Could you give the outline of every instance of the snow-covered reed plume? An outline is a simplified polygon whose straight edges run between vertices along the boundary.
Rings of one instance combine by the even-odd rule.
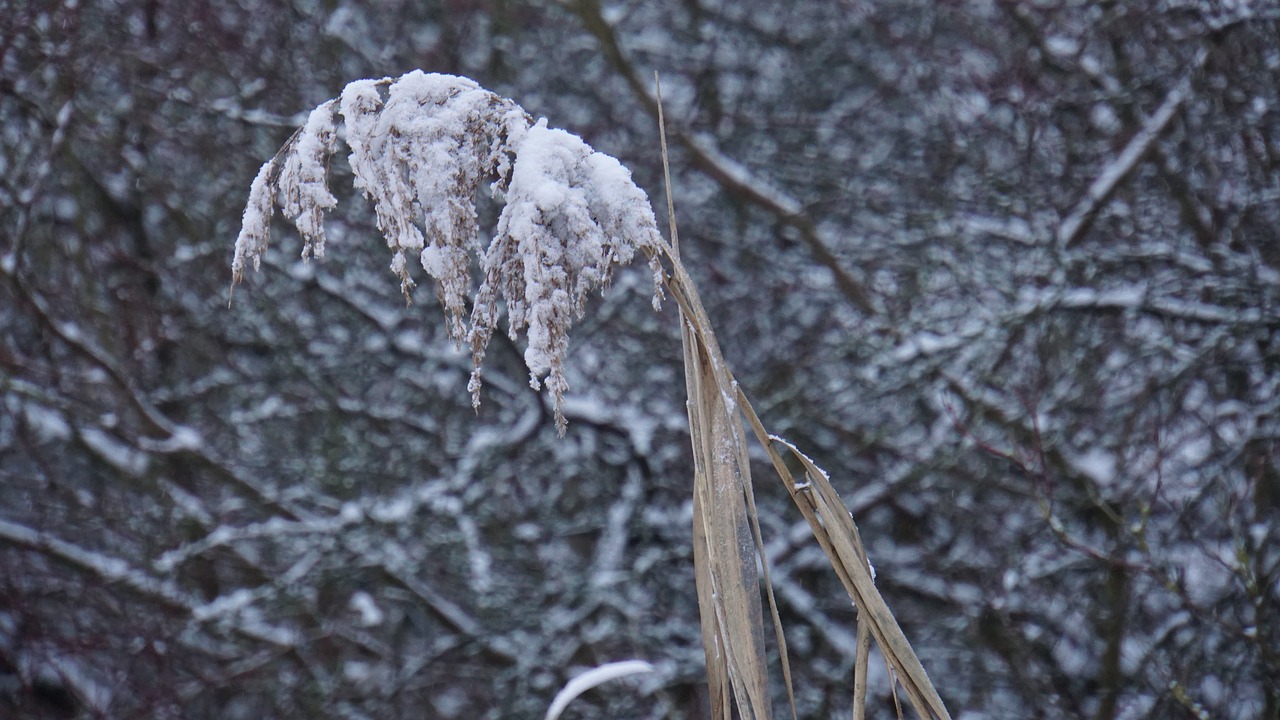
[[[527,335],[525,358],[535,389],[545,383],[553,398],[559,431],[566,427],[560,408],[568,386],[563,372],[569,327],[581,316],[588,293],[607,284],[615,267],[630,261],[637,249],[648,249],[657,279],[660,240],[651,206],[626,169],[612,157],[595,151],[575,135],[534,122],[517,103],[488,91],[466,78],[413,71],[399,78],[350,82],[339,99],[323,102],[279,152],[261,168],[252,185],[232,263],[233,288],[251,263],[256,270],[269,241],[271,217],[277,205],[304,238],[302,258],[325,256],[324,213],[337,204],[327,185],[328,163],[338,144],[337,122],[343,121],[355,184],[373,204],[377,222],[391,252],[391,267],[407,300],[415,284],[410,267],[414,258],[435,282],[437,295],[448,316],[448,332],[457,341],[470,343],[475,367],[470,385],[474,404],[479,402],[480,366],[499,319],[500,301],[506,305],[509,333]],[[504,204],[494,237],[485,245],[479,241],[475,199],[482,180]],[[479,284],[473,293],[472,267],[479,264]]]
[[[254,179],[233,261],[233,288],[250,262],[256,268],[268,241],[271,216],[278,205],[305,238],[303,258],[324,255],[323,215],[337,203],[326,185],[327,163],[336,148],[338,116],[344,121],[355,183],[372,203],[392,257],[390,265],[407,297],[414,284],[409,267],[412,254],[434,280],[455,342],[470,342],[475,367],[470,388],[477,403],[480,365],[505,303],[510,334],[526,333],[525,359],[534,388],[547,385],[555,405],[558,430],[563,433],[564,365],[569,327],[582,314],[587,293],[608,283],[614,268],[642,250],[649,258],[655,280],[680,307],[694,473],[694,558],[713,717],[772,718],[760,589],[765,587],[792,714],[796,713],[785,640],[766,562],[756,569],[764,547],[756,514],[744,422],[761,446],[860,613],[854,718],[864,717],[870,644],[873,639],[920,717],[950,720],[947,710],[878,590],[857,528],[826,474],[793,446],[768,433],[726,364],[709,318],[679,254],[673,213],[670,245],[661,239],[647,198],[616,159],[594,151],[577,136],[533,122],[519,106],[463,78],[414,71],[398,79],[362,80],[349,84],[339,99],[324,103]],[[479,243],[474,195],[484,179],[504,204],[492,241]],[[478,265],[479,285],[472,294],[472,266]]]

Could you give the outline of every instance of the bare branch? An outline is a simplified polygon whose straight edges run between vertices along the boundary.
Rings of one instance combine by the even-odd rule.
[[[1108,202],[1119,185],[1135,170],[1170,124],[1178,111],[1190,96],[1193,76],[1204,66],[1208,56],[1208,48],[1201,48],[1180,81],[1169,91],[1161,105],[1130,140],[1121,153],[1105,166],[1097,176],[1084,195],[1061,223],[1056,236],[1059,246],[1068,248],[1077,245],[1083,238],[1097,214]]]

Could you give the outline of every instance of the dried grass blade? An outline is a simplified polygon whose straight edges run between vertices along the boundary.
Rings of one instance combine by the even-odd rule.
[[[893,615],[874,584],[863,546],[852,518],[824,472],[786,441],[770,435],[723,363],[708,319],[692,282],[674,250],[667,246],[663,251],[672,265],[672,274],[666,278],[666,287],[681,309],[686,349],[693,347],[708,354],[698,356],[716,362],[711,385],[724,388],[725,399],[705,398],[714,407],[732,408],[741,413],[765,450],[793,500],[802,513],[840,580],[860,611],[860,617],[866,624],[917,713],[924,718],[951,719],[948,711]],[[799,486],[775,444],[781,445],[804,466],[807,483]],[[690,384],[691,425],[697,398]],[[699,452],[698,441],[695,435],[695,455]],[[686,370],[692,367],[686,355]],[[744,450],[741,466],[746,467]]]
[[[826,474],[806,456],[785,440],[769,435],[746,397],[739,391],[738,406],[769,456],[792,498],[808,522],[814,535],[855,603],[886,658],[905,689],[917,713],[922,717],[950,720],[949,713],[890,610],[875,586],[857,528]],[[782,445],[805,468],[806,484],[800,487],[775,446]]]
[[[922,717],[930,717],[925,708],[945,711],[927,675],[893,615],[875,587],[858,532],[846,508],[824,473],[813,465],[807,458],[803,458],[807,476],[818,502],[816,508],[832,540],[840,559],[847,568],[857,590],[856,600],[860,611],[869,617],[872,631],[886,659],[895,671],[913,706]]]
[[[749,472],[745,452],[745,436],[730,405],[733,396],[722,391],[725,383],[717,349],[708,345],[706,334],[686,330],[686,366],[691,434],[695,463],[695,507],[702,530],[704,566],[696,569],[700,600],[710,597],[711,608],[702,608],[703,620],[713,619],[719,635],[716,649],[724,654],[714,659],[708,646],[708,664],[723,663],[738,710],[743,718],[758,719],[771,718],[756,554],[745,499],[746,477]]]
[[[701,497],[696,491],[694,495],[693,543],[695,575],[700,615],[702,640],[706,659],[707,677],[712,717],[721,720],[732,720],[732,710],[726,653],[715,608],[714,587],[710,573]],[[695,484],[700,484],[696,477]]]
[[[870,628],[884,656],[896,673],[912,704],[919,716],[949,719],[949,715],[940,697],[898,623],[874,584],[865,550],[855,523],[826,474],[805,455],[785,441],[775,438],[774,442],[784,445],[804,467],[809,488],[808,495],[836,554],[830,557],[833,563],[840,561],[852,583],[852,593],[860,612],[870,623]]]
[[[681,279],[671,288],[681,309],[681,325],[690,430],[695,465],[694,490],[694,548],[695,570],[713,716],[727,720],[733,715],[728,698],[730,687],[742,718],[771,718],[756,560],[757,555],[763,560],[763,546],[755,510],[744,432],[736,412],[736,384],[724,363],[705,312],[681,265],[659,80],[655,73],[662,155],[671,237],[666,253]],[[793,719],[795,706],[782,630],[771,585],[768,596],[779,642]]]
[[[796,704],[788,648],[771,577],[768,558],[765,552],[754,496],[754,490],[750,473],[744,476],[744,488],[748,514],[756,550],[763,576],[763,585],[768,603],[778,649],[783,678],[783,682],[793,720],[798,720],[798,712]]]
[[[866,714],[866,703],[868,687],[868,670],[867,665],[869,661],[870,643],[871,638],[869,628],[869,624],[864,618],[858,617],[857,624],[856,657],[854,671],[853,720],[865,720]]]
[[[871,577],[865,551],[852,518],[824,472],[790,444],[769,434],[745,396],[719,360],[717,383],[733,394],[732,404],[743,416],[765,450],[793,500],[808,522],[816,540],[829,559],[835,572],[859,609],[860,616],[881,649],[893,676],[897,677],[917,713],[922,717],[950,720],[949,713]],[[672,263],[672,274],[667,280],[668,290],[679,305],[685,321],[686,342],[704,348],[698,341],[712,331],[695,289],[680,261],[670,248],[665,248],[668,258]],[[804,466],[807,483],[800,487],[774,443],[781,445]],[[711,356],[720,359],[712,334]]]

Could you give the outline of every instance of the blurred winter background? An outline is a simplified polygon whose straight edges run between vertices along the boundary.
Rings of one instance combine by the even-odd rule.
[[[281,224],[267,259],[227,306],[231,251],[252,177],[312,109],[354,79],[422,70],[466,75],[622,160],[656,201],[662,191],[651,73],[662,73],[683,249],[735,371],[765,420],[828,469],[860,524],[884,594],[956,717],[1280,718],[1280,12],[1268,4],[1209,0],[876,2],[501,0],[0,1],[0,718],[536,718],[573,673],[607,661],[641,657],[658,671],[591,691],[569,711],[578,718],[703,718],[706,704],[690,545],[691,475],[675,314],[651,310],[644,266],[622,273],[572,336],[567,438],[558,440],[546,398],[527,388],[518,345],[495,338],[478,415],[466,391],[470,358],[447,341],[441,311],[425,281],[406,309],[367,204],[352,190],[344,153],[335,159],[329,260],[302,265],[297,234]],[[855,612],[783,491],[761,484],[761,514],[805,718],[843,717],[850,708]],[[895,716],[885,681],[873,682],[872,717]]]

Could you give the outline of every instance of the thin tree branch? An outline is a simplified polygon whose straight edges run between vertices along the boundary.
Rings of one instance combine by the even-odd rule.
[[[728,192],[775,215],[783,224],[797,230],[801,240],[819,263],[830,271],[838,288],[845,297],[867,316],[876,316],[878,312],[864,284],[843,267],[831,246],[833,240],[820,232],[799,201],[761,178],[755,176],[745,167],[727,157],[712,146],[708,138],[697,136],[674,126],[668,120],[666,124],[669,137],[684,149],[693,165],[715,180]],[[614,29],[603,16],[598,0],[570,0],[569,5],[589,32],[596,38],[605,56],[620,74],[647,112],[656,119],[659,111],[657,99],[650,93],[638,70],[621,47]]]
[[[1169,91],[1161,105],[1132,138],[1120,154],[1105,166],[1059,227],[1056,238],[1059,246],[1069,248],[1075,246],[1082,240],[1097,214],[1109,201],[1120,184],[1136,169],[1171,123],[1178,111],[1191,95],[1192,79],[1203,67],[1208,57],[1208,49],[1203,47],[1197,53],[1190,66],[1178,83]]]
[[[213,607],[213,603],[204,603],[189,595],[172,582],[156,578],[132,566],[122,559],[101,554],[24,525],[0,519],[0,542],[40,553],[52,559],[69,565],[108,584],[123,587],[142,597],[149,599],[193,619],[214,617],[209,611]],[[234,622],[231,626],[233,631],[249,639],[286,649],[293,648],[292,633],[282,628]]]

